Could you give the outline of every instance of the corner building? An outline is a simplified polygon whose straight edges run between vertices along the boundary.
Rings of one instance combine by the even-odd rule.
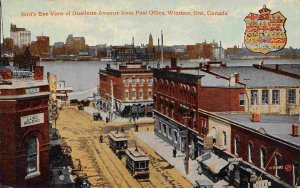
[[[43,67],[35,66],[33,69],[34,75],[28,71],[23,71],[25,78],[18,78],[15,71],[11,68],[0,67],[0,74],[2,78],[0,81],[0,166],[0,186],[21,187],[50,187],[49,160],[49,136],[48,113],[49,86],[47,82],[43,80]]]

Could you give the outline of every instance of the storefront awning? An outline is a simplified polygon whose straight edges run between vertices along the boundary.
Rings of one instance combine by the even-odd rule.
[[[200,162],[210,170],[213,174],[217,174],[224,168],[228,165],[228,161],[224,160],[225,159],[220,158],[216,155],[213,153],[206,153],[197,158],[197,161]]]

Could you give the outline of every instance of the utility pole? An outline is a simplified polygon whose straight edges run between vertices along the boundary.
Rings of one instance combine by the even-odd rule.
[[[113,108],[114,104],[113,106],[114,100],[113,87],[113,82],[111,79],[111,122],[113,118]]]
[[[186,175],[190,174],[189,173],[189,158],[190,154],[189,143],[189,136],[188,123],[188,119],[192,118],[189,115],[188,117],[189,113],[187,112],[185,112],[184,115],[184,120],[186,128],[185,132],[186,136],[185,145],[185,154],[186,152],[185,161],[185,167]]]

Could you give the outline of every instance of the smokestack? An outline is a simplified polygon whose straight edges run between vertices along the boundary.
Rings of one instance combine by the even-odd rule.
[[[295,123],[293,123],[291,127],[292,129],[291,136],[296,137],[300,136],[299,135],[298,133],[299,129],[298,130],[299,126]]]
[[[176,68],[177,66],[177,58],[171,58],[171,68]]]
[[[235,81],[236,83],[240,82],[240,77],[239,73],[235,73],[234,76],[235,74]]]
[[[34,80],[43,80],[43,73],[44,71],[43,66],[34,66],[33,68],[34,76]]]
[[[132,37],[132,44],[134,48],[134,37]]]

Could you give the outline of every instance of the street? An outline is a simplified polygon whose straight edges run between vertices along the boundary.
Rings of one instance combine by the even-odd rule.
[[[65,107],[59,112],[59,116],[56,127],[59,131],[62,140],[72,148],[72,154],[73,161],[79,158],[83,167],[83,172],[87,173],[89,180],[93,187],[183,187],[193,187],[191,183],[177,170],[165,160],[161,157],[151,148],[133,135],[134,130],[133,123],[125,122],[113,122],[105,123],[105,121],[93,121],[93,118],[84,111],[79,111],[74,107]],[[112,131],[121,130],[121,127],[124,127],[128,142],[129,147],[134,147],[136,145],[145,152],[150,159],[150,176],[149,180],[135,180],[125,166],[125,156],[120,160],[109,147],[107,135]],[[153,131],[153,120],[148,120],[143,122],[139,122],[139,132]],[[99,143],[99,136],[104,135],[104,143]]]

